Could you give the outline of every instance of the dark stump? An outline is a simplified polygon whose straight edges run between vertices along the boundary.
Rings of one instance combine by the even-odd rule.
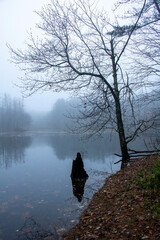
[[[88,178],[88,175],[85,170],[84,167],[83,161],[80,153],[78,151],[77,155],[76,160],[73,160],[72,167],[71,178],[80,178],[80,179],[84,178]]]
[[[71,176],[73,189],[73,193],[76,198],[77,196],[78,201],[81,202],[83,197],[85,184],[88,177],[88,175],[85,170],[84,167],[83,161],[80,153],[77,153],[77,156],[75,160],[73,160],[72,167]]]

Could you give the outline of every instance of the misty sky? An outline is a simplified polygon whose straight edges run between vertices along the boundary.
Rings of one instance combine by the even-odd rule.
[[[24,72],[19,71],[18,67],[10,63],[10,56],[8,48],[6,47],[6,43],[10,44],[14,48],[24,48],[24,44],[27,39],[27,33],[30,29],[34,30],[35,25],[39,20],[37,16],[34,12],[34,10],[40,10],[43,5],[48,3],[51,1],[49,0],[0,0],[0,33],[1,31],[0,43],[0,94],[7,93],[13,97],[22,97],[21,90],[15,85],[19,83],[19,77],[23,76]],[[51,109],[55,101],[59,98],[66,97],[66,94],[62,93],[47,92],[43,93],[38,93],[32,96],[25,99],[25,104],[26,110],[30,110],[47,111]],[[104,5],[108,12],[114,0],[107,1],[105,0],[99,0],[100,5]]]

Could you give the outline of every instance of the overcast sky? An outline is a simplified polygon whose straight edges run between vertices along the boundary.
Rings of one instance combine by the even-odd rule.
[[[25,73],[19,71],[15,65],[10,63],[10,56],[7,46],[6,48],[6,43],[8,43],[14,48],[19,48],[23,49],[24,43],[27,38],[27,30],[33,29],[38,20],[37,16],[34,12],[34,10],[40,10],[43,5],[49,3],[51,0],[0,0],[0,31],[1,33],[0,40],[0,95],[7,93],[14,97],[22,97],[21,90],[14,85],[18,83],[18,79]],[[42,94],[38,93],[32,96],[25,99],[25,105],[27,110],[31,110],[46,111],[50,110],[54,102],[59,98],[63,97],[65,95],[62,93],[47,92]],[[114,0],[99,0],[100,5],[103,4],[108,11],[111,6]]]

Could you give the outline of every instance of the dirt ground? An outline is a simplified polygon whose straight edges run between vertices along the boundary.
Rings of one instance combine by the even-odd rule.
[[[109,177],[102,188],[96,193],[95,193],[89,206],[81,215],[79,223],[65,234],[61,239],[66,240],[70,240],[74,239],[77,240],[84,239],[82,240],[97,239],[113,239],[117,240],[134,239],[145,239],[156,240],[160,239],[160,214],[156,216],[153,210],[153,206],[155,206],[159,209],[156,211],[160,211],[160,188],[153,195],[153,191],[147,191],[137,184],[138,174],[140,172],[145,172],[146,174],[150,174],[150,169],[153,164],[154,160],[160,161],[160,155],[152,155],[154,156],[149,156],[139,159],[132,163],[126,168]]]

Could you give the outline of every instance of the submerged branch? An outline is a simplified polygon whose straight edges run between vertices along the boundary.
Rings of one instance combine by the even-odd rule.
[[[139,154],[144,153],[155,153],[160,152],[159,148],[158,150],[150,150],[138,151],[130,149],[127,150],[132,153],[129,154],[131,155],[132,154],[136,154],[141,153]]]
[[[134,160],[135,159],[139,158],[140,157],[145,157],[152,154],[153,155],[158,153],[160,152],[159,148],[158,150],[148,150],[138,151],[130,149],[128,149],[129,154],[129,158],[130,158],[129,162]],[[122,158],[122,155],[118,154],[115,153],[114,155]],[[119,160],[113,164],[119,164],[117,163],[122,162],[122,159]]]

